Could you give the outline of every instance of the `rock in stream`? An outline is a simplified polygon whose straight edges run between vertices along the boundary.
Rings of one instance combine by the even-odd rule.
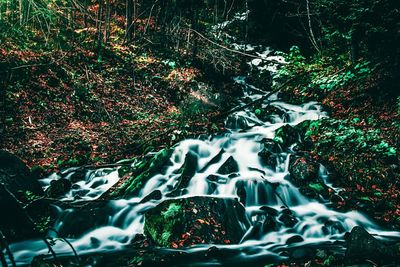
[[[199,197],[192,197],[188,198],[172,199],[163,202],[154,208],[145,213],[145,223],[144,228],[145,234],[157,245],[163,247],[173,247],[171,248],[185,247],[197,244],[235,244],[239,243],[249,226],[244,207],[239,203],[237,199],[227,198]]]

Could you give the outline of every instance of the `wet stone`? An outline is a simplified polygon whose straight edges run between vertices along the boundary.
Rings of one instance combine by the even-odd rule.
[[[61,179],[51,181],[50,185],[45,192],[45,195],[48,197],[53,198],[57,198],[63,196],[71,190],[72,185],[70,180],[63,178],[59,178]]]
[[[360,262],[366,260],[371,260],[378,263],[389,263],[400,258],[400,251],[398,246],[394,245],[388,246],[383,243],[375,238],[370,234],[363,228],[359,226],[355,226],[347,237],[347,248],[345,256],[347,262]]]
[[[283,223],[286,227],[293,227],[298,221],[292,214],[288,214],[282,213],[278,218],[279,221]]]
[[[304,241],[303,237],[302,237],[299,235],[295,235],[293,236],[288,239],[287,238],[286,244],[289,244],[287,245],[292,244],[302,242]]]
[[[235,159],[231,156],[222,164],[223,165],[219,168],[218,173],[221,174],[229,174],[240,171],[237,163]]]
[[[191,198],[171,199],[163,202],[145,213],[145,222],[144,231],[146,236],[155,244],[159,246],[175,248],[191,246],[197,244],[237,244],[243,236],[246,230],[242,228],[242,224],[248,229],[249,224],[244,207],[235,199],[228,198],[198,197],[189,197]]]
[[[152,200],[160,200],[162,198],[162,194],[160,190],[154,190],[154,191],[150,193],[141,200],[140,203],[145,203]]]
[[[319,165],[316,163],[311,161],[304,157],[291,157],[290,159],[289,166],[290,178],[293,183],[297,186],[304,186],[309,184],[310,183],[319,183],[319,179],[318,175],[319,169]]]

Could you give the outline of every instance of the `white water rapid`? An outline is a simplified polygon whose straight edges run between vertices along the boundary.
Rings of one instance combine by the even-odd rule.
[[[234,249],[242,249],[243,257],[256,255],[279,253],[281,247],[289,246],[288,239],[297,235],[304,239],[295,245],[343,240],[343,234],[357,225],[363,226],[370,233],[382,236],[398,235],[399,234],[383,230],[361,213],[355,211],[341,213],[328,208],[326,204],[306,197],[290,181],[288,167],[292,153],[290,148],[283,148],[276,158],[276,166],[266,167],[261,161],[258,153],[263,149],[263,138],[274,138],[276,129],[286,124],[296,125],[306,120],[314,120],[327,116],[318,104],[313,102],[300,105],[293,105],[280,101],[275,93],[263,105],[269,104],[282,111],[283,115],[272,115],[268,122],[261,121],[248,109],[232,114],[226,122],[227,133],[216,136],[211,136],[207,139],[187,139],[175,145],[170,161],[170,166],[165,172],[154,175],[145,185],[137,196],[129,199],[110,200],[102,214],[105,223],[88,230],[74,238],[68,239],[80,255],[91,252],[107,252],[122,249],[130,244],[136,234],[143,233],[144,219],[143,213],[167,198],[167,193],[172,191],[180,179],[179,170],[185,161],[185,157],[189,151],[197,155],[198,161],[197,169],[189,184],[181,197],[195,196],[238,197],[238,186],[246,191],[245,206],[248,217],[252,224],[239,245],[218,245],[218,247],[228,247]],[[87,171],[75,184],[72,190],[61,199],[70,201],[94,200],[118,181],[118,172],[115,168]],[[42,240],[27,240],[22,242],[11,244],[11,249],[18,264],[29,264],[35,255],[50,253]],[[282,213],[289,207],[295,220],[291,226],[280,225],[272,231],[254,233],[257,225],[265,220],[265,214],[259,211],[266,208]],[[245,96],[240,100],[240,105],[245,105],[243,101],[262,97],[260,90],[247,84],[244,78],[238,77],[235,82],[242,84]],[[74,209],[59,209],[59,218],[54,227],[59,230],[67,220],[74,220]],[[219,169],[230,156],[238,163],[238,172],[224,174],[218,173]],[[64,241],[56,241],[53,247],[54,251],[60,254],[72,254],[71,248]],[[155,190],[160,190],[163,196],[161,200],[152,200],[139,204],[142,198]],[[329,176],[323,166],[320,166],[320,178],[330,187]],[[43,181],[43,187],[49,186],[50,180],[61,178],[54,175]],[[185,251],[206,250],[208,246],[196,246]],[[66,178],[70,178],[75,170],[70,170]],[[218,179],[206,179],[212,175]],[[250,248],[255,248],[247,254]],[[217,154],[221,156],[216,160]]]

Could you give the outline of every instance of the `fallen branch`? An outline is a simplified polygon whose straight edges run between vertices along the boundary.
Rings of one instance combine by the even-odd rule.
[[[224,112],[218,114],[213,118],[217,118],[229,115],[230,114],[235,112],[240,111],[247,108],[259,103],[262,102],[267,99],[271,96],[279,91],[290,83],[294,80],[300,76],[300,75],[296,75],[290,79],[273,90],[269,92],[265,95],[258,99],[254,100],[251,102],[242,106],[236,107]],[[306,73],[302,73],[304,74],[300,74],[303,75]]]
[[[51,245],[48,241],[42,234],[40,230],[38,229],[37,225],[27,212],[24,209],[21,205],[20,203],[21,203],[15,195],[2,183],[0,183],[0,187],[14,200],[17,205],[18,208],[20,208],[20,211],[24,216],[27,220],[28,223],[31,224],[33,230],[39,234],[41,238],[48,248],[53,257],[56,263],[57,261],[57,256]]]
[[[15,267],[17,266],[15,260],[11,251],[9,247],[6,239],[4,235],[0,229],[0,245],[1,250],[5,249],[8,256],[10,260],[13,267]],[[4,255],[2,252],[2,264],[4,267],[8,266],[6,262],[5,263],[5,258],[3,261]]]
[[[60,238],[69,245],[71,249],[73,252],[75,258],[76,258],[78,266],[81,266],[80,259],[77,253],[77,252],[73,246],[67,239],[63,237],[59,237],[59,233],[56,229],[52,228],[47,229],[50,230],[56,233],[58,238]]]
[[[200,37],[208,42],[225,50],[238,54],[248,57],[260,59],[260,60],[268,62],[272,62],[278,64],[283,64],[283,63],[276,60],[263,58],[255,55],[240,51],[224,46],[204,36],[204,35],[197,31],[193,29],[189,28],[183,28],[189,31],[189,35],[191,31]]]

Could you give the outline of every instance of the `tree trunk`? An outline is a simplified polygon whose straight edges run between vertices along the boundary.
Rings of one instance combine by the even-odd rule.
[[[132,23],[133,23],[132,19],[133,1],[134,0],[126,0],[126,34],[125,38],[128,42],[129,41],[132,39],[132,27],[133,27]]]

